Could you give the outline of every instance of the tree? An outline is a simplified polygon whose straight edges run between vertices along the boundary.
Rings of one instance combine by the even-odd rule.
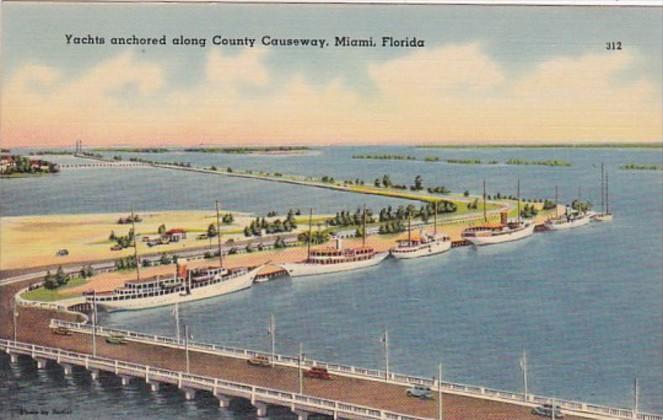
[[[418,191],[423,189],[423,179],[421,175],[418,175],[415,177],[414,184],[412,187],[412,189]]]
[[[53,289],[57,288],[58,285],[54,277],[51,273],[49,269],[44,278],[44,287],[47,289]]]
[[[158,228],[158,232],[161,236],[162,235],[166,232],[166,228],[165,224],[161,224]]]
[[[109,240],[113,241],[117,239],[116,235],[115,235],[114,231],[111,231],[110,235],[109,236]]]
[[[214,223],[211,223],[208,227],[207,232],[207,236],[211,238],[212,237],[216,237],[218,233],[216,227]]]
[[[386,174],[383,176],[382,183],[385,188],[390,188],[392,185],[391,179],[390,179],[389,175]]]
[[[55,276],[55,280],[58,286],[60,286],[65,285],[68,281],[68,277],[64,272],[62,266],[59,266],[56,272]]]
[[[465,190],[463,194],[465,196],[463,197],[468,197],[470,194],[468,190]]]

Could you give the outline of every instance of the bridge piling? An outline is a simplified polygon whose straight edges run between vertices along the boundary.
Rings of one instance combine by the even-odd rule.
[[[90,370],[89,368],[90,375],[92,380],[94,381],[98,379],[99,377],[99,370],[97,369],[91,368]]]
[[[309,415],[313,414],[306,411],[298,409],[296,409],[292,412],[296,415],[297,415],[298,420],[308,420]]]
[[[18,354],[13,352],[8,352],[8,353],[10,357],[10,361],[13,365],[14,364],[18,363]]]
[[[73,366],[69,364],[65,363],[60,363],[64,371],[65,376],[71,376],[73,372]]]
[[[189,388],[185,388],[181,389],[184,391],[185,400],[190,401],[194,399],[195,399],[195,393],[196,393],[195,389]]]
[[[214,393],[214,395],[219,401],[219,407],[222,408],[227,408],[231,405],[230,404],[232,398],[228,396],[216,393]]]
[[[256,414],[257,417],[266,417],[267,415],[267,404],[263,402],[255,401],[254,400],[253,404],[256,408],[257,409]]]
[[[122,386],[128,386],[131,380],[131,377],[129,376],[124,375],[120,375],[121,382]]]
[[[47,360],[48,359],[36,358],[35,359],[37,362],[37,367],[38,369],[42,369],[46,368]]]

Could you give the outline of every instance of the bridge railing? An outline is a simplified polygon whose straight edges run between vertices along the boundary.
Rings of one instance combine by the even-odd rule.
[[[214,393],[218,393],[237,391],[250,395],[251,399],[267,399],[288,406],[297,403],[312,411],[319,410],[359,415],[368,418],[402,420],[425,420],[424,418],[406,415],[349,403],[269,388],[204,376],[158,368],[142,364],[120,361],[115,359],[68,351],[60,349],[3,339],[0,339],[0,347],[6,351],[27,354],[35,358],[41,358],[55,360],[59,363],[69,363],[83,366],[89,369],[96,369],[146,378],[146,381],[176,381],[179,387],[189,387],[200,389],[210,390]]]
[[[306,368],[315,366],[324,367],[331,373],[347,376],[352,376],[383,381],[404,386],[419,385],[437,387],[437,382],[430,378],[426,378],[384,371],[376,369],[371,369],[307,359],[303,359],[300,364]],[[485,398],[490,398],[507,402],[528,405],[544,404],[553,402],[553,398],[531,394],[525,395],[520,393],[494,389],[483,387],[443,381],[441,385],[443,390]],[[554,399],[554,403],[563,409],[592,414],[607,415],[613,417],[630,419],[634,418],[632,410],[561,399]],[[271,353],[211,344],[188,341],[189,350],[198,350],[223,356],[247,359],[258,355],[267,357],[271,359]],[[173,346],[184,349],[184,340],[178,342],[176,338],[147,334],[133,331],[97,326],[97,334],[119,334],[127,338],[150,343]],[[59,326],[87,333],[92,333],[92,326],[84,323],[74,323],[55,319],[51,319],[51,327]],[[298,367],[301,361],[296,357],[276,354],[274,360],[276,364],[292,367]],[[649,420],[663,420],[663,415],[644,413],[638,413],[638,419]]]

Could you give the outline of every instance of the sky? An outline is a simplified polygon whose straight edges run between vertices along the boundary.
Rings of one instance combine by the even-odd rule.
[[[79,138],[86,145],[250,145],[423,144],[514,144],[658,142],[663,141],[663,8],[587,7],[331,5],[203,4],[99,4],[11,3],[2,3],[2,53],[0,141],[3,147],[44,147],[71,146]],[[266,47],[259,44],[264,34],[276,38],[322,38],[333,44],[336,36],[374,37],[377,48]],[[110,46],[111,37],[167,37],[167,46]],[[423,48],[381,48],[382,36],[425,40]],[[254,48],[211,45],[213,35],[229,38],[257,38]],[[66,35],[105,37],[105,45],[67,45]],[[205,47],[172,45],[171,39],[180,36],[207,39]],[[606,50],[606,42],[622,42],[622,50]]]

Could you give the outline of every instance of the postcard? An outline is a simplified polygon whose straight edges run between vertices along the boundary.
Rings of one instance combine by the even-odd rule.
[[[447,420],[502,419],[663,419],[663,5],[659,3],[474,4],[151,2],[8,2],[2,6],[0,147],[0,419],[215,418]]]

